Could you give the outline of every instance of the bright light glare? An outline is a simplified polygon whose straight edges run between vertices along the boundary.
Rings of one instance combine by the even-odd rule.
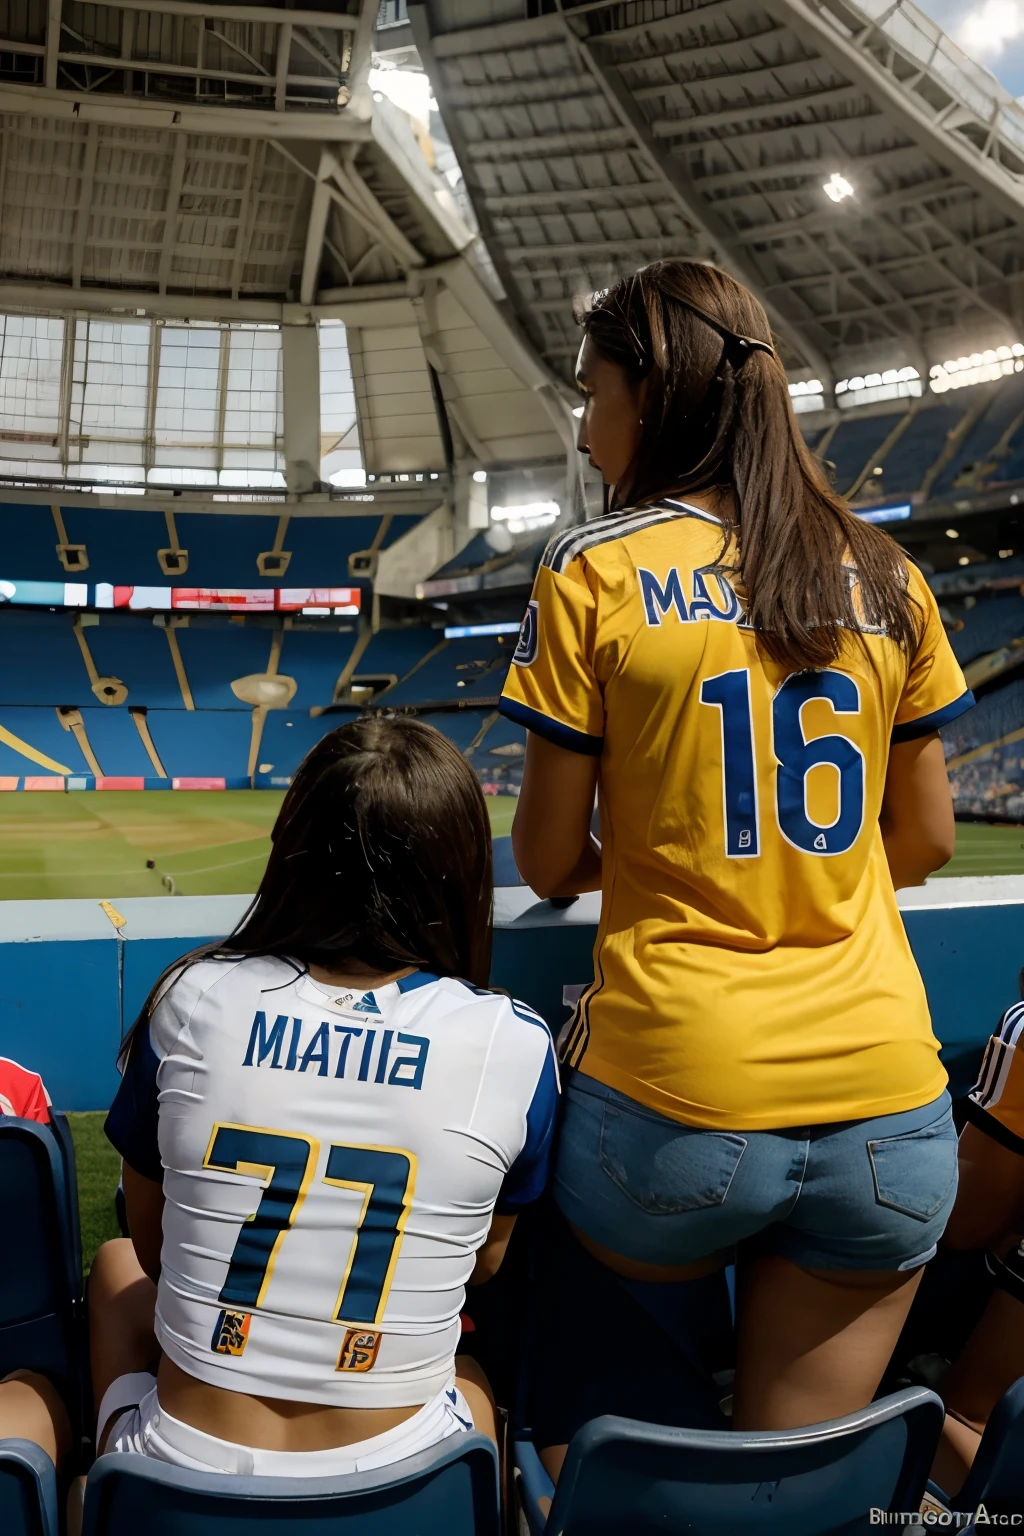
[[[823,189],[828,197],[835,203],[839,203],[844,199],[853,195],[853,188],[849,181],[838,172],[834,172],[828,181],[823,185]]]
[[[1010,374],[1024,371],[1024,344],[1017,342],[954,358],[932,365],[929,371],[930,390],[937,393],[983,382],[993,381]]]
[[[472,477],[474,482],[482,484],[487,482],[487,473],[483,470],[479,469],[474,471]]]
[[[398,68],[373,67],[369,73],[369,85],[372,92],[385,96],[397,106],[420,121],[428,120],[430,111],[437,108],[428,76],[422,72]]]
[[[515,506],[491,506],[490,511],[491,519],[496,522],[504,522],[511,533],[527,532],[547,526],[556,521],[559,515],[558,503],[548,501]]]
[[[330,484],[339,487],[363,487],[367,484],[365,471],[360,468],[340,469],[330,476]]]
[[[956,539],[959,537],[959,530],[948,528],[945,530],[947,538]]]
[[[581,418],[584,412],[584,406],[580,405],[572,409],[572,415],[577,419]]]

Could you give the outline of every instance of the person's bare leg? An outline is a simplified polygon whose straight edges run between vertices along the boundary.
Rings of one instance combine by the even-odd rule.
[[[1024,1305],[1003,1289],[997,1289],[956,1361],[943,1378],[941,1393],[948,1412],[932,1472],[933,1478],[950,1498],[958,1494],[973,1462],[988,1418],[1004,1392],[1024,1373]]]
[[[737,1359],[732,1425],[737,1430],[789,1429],[849,1414],[871,1402],[905,1321],[922,1272],[828,1270],[804,1268],[776,1255],[755,1260],[741,1277],[738,1293],[736,1353]]]
[[[153,1329],[157,1286],[142,1271],[129,1239],[114,1239],[102,1245],[97,1253],[90,1273],[87,1292],[91,1364],[94,1398],[94,1411],[98,1413],[106,1389],[120,1376],[143,1371],[156,1372],[160,1356]],[[97,1452],[102,1452],[106,1425],[98,1425]]]
[[[15,1370],[0,1381],[0,1439],[10,1438],[28,1440],[42,1448],[59,1471],[73,1449],[70,1422],[66,1408],[57,1390],[45,1376],[26,1370]]]
[[[497,1412],[493,1393],[485,1373],[477,1361],[468,1356],[457,1355],[455,1360],[456,1372],[456,1386],[462,1393],[470,1408],[475,1428],[490,1438],[500,1448]]]

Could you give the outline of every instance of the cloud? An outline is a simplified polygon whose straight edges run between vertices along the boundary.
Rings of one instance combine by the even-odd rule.
[[[1001,54],[1007,45],[1024,35],[1024,3],[1020,0],[983,0],[982,4],[966,14],[953,33],[955,40],[972,56],[983,59]]]

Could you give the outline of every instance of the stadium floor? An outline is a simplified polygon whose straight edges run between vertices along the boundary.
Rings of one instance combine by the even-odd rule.
[[[20,793],[0,795],[0,900],[131,897],[168,894],[167,878],[177,893],[187,895],[244,893],[255,890],[269,851],[269,833],[283,797],[283,791],[231,791]],[[509,832],[515,804],[510,797],[487,798],[495,835]]]

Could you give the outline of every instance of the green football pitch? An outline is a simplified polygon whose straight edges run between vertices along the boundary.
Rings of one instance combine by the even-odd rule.
[[[188,896],[254,892],[269,854],[269,834],[283,797],[283,791],[229,791],[17,793],[0,795],[0,900],[55,898],[107,899],[176,893]],[[487,797],[495,836],[509,832],[516,803],[511,797]]]
[[[0,796],[0,899],[75,898],[105,899],[174,893],[185,895],[248,893],[256,888],[269,851],[269,834],[284,792],[239,790],[233,791],[17,793]],[[942,875],[1024,874],[1024,828],[960,823],[955,856]],[[512,797],[489,797],[487,803],[495,836],[509,832],[516,802]]]

